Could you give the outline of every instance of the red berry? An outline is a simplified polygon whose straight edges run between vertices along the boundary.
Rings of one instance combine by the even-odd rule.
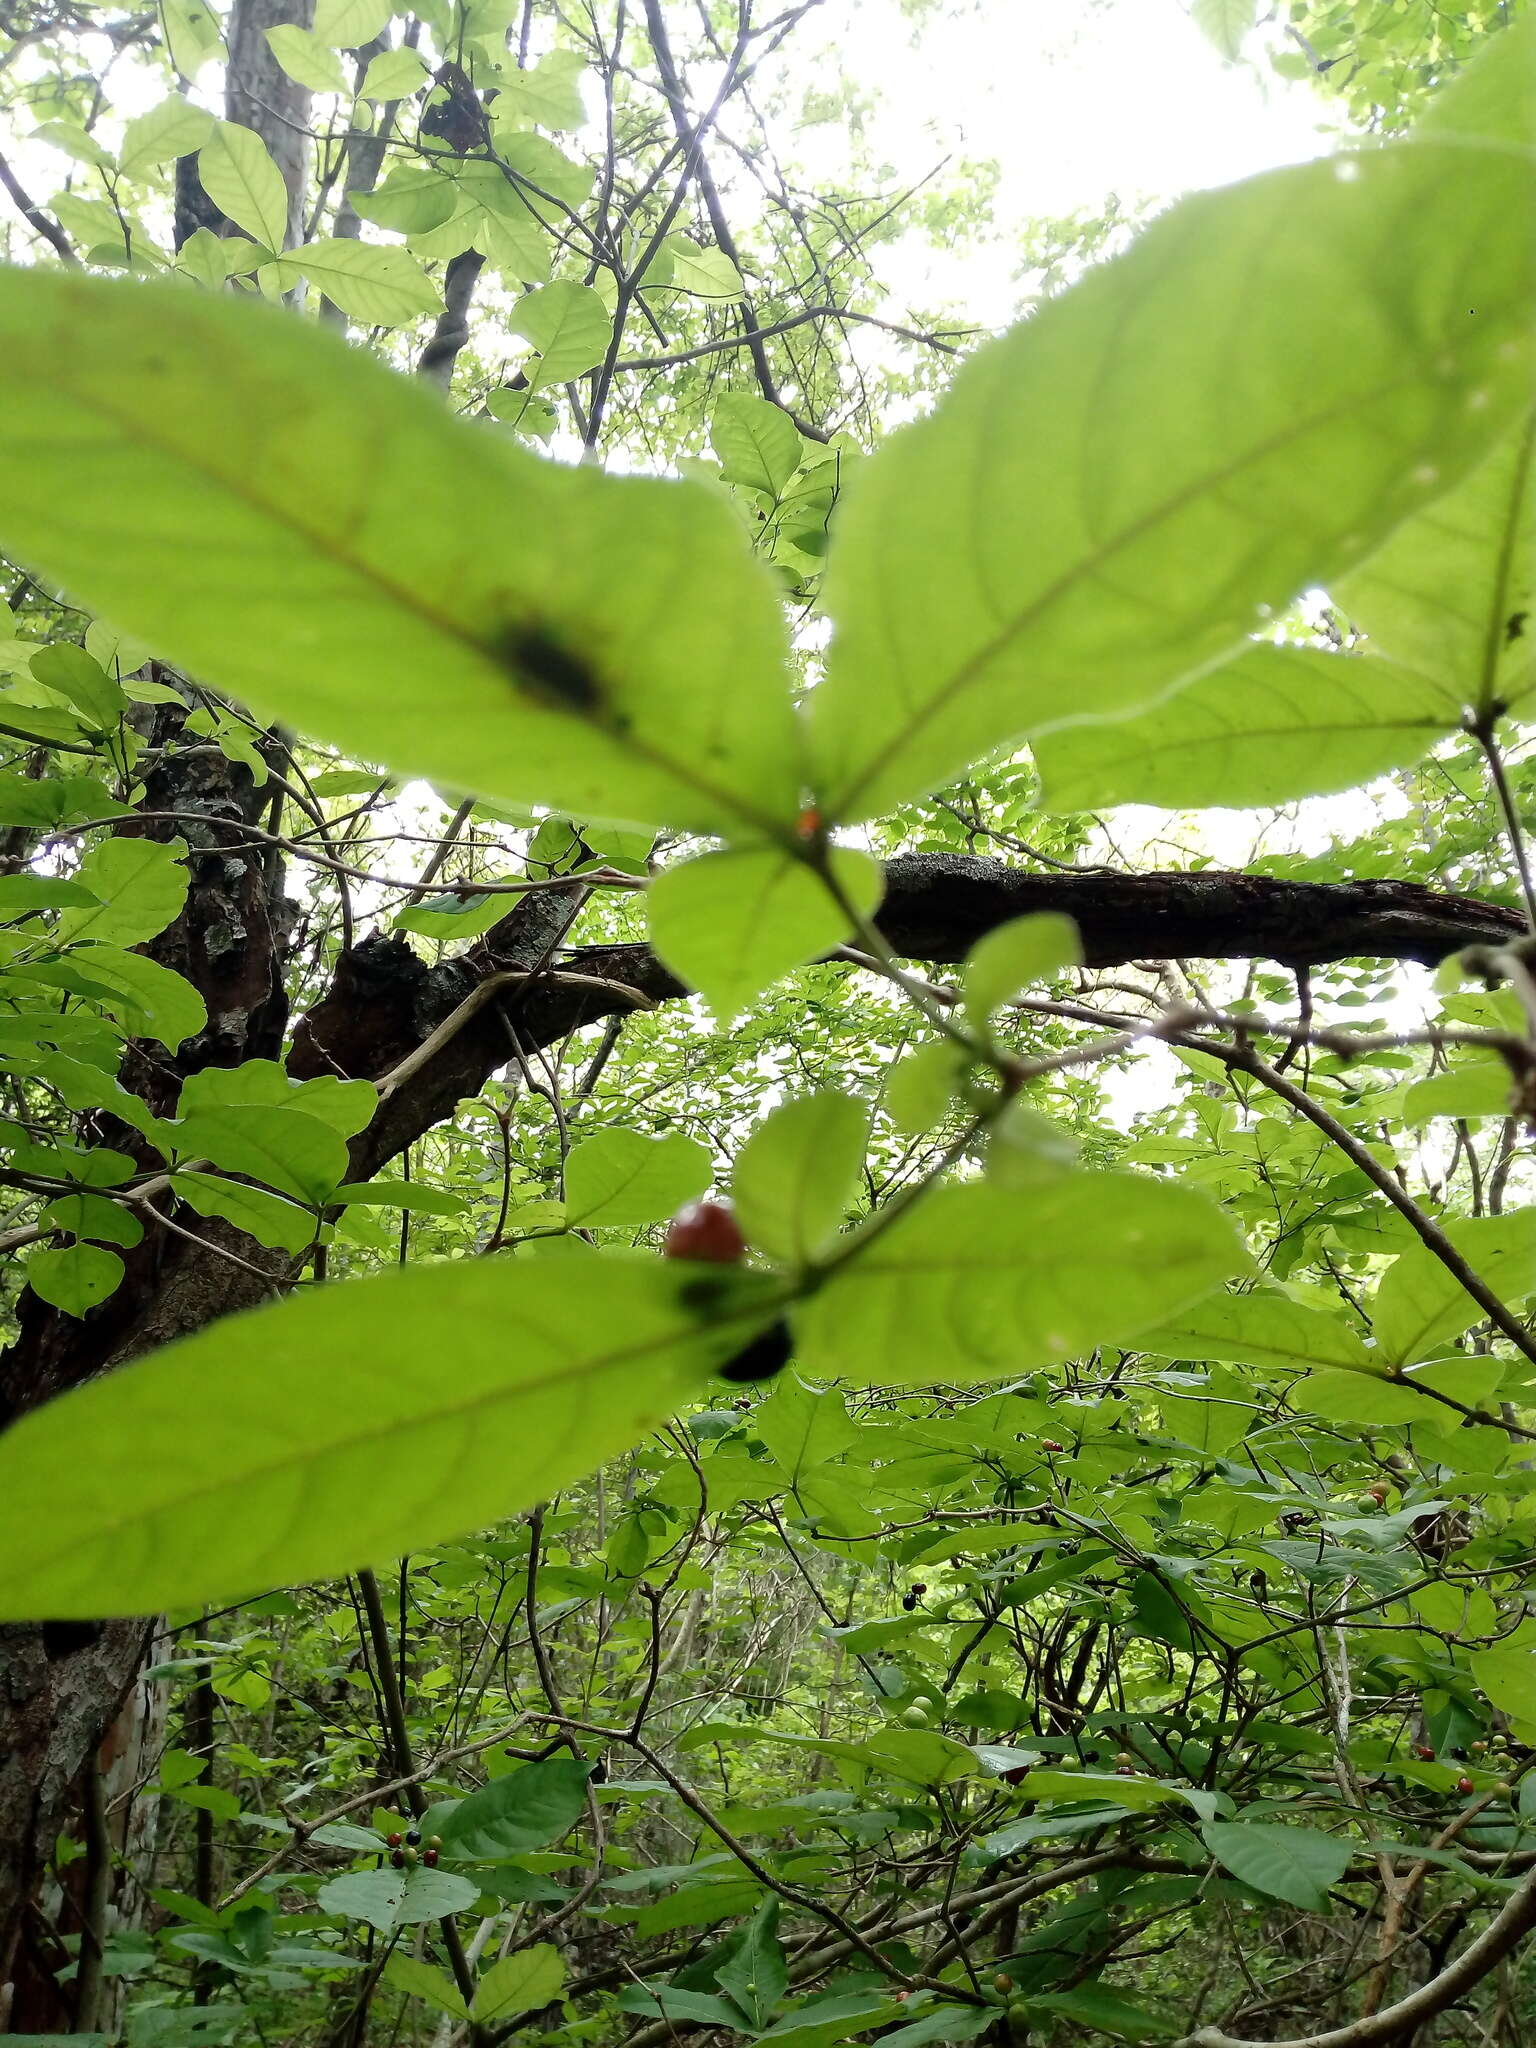
[[[1422,1761],[1431,1761],[1435,1759],[1436,1753],[1433,1747],[1420,1745],[1415,1748],[1415,1756]]]
[[[439,1852],[434,1848],[428,1848],[422,1852],[422,1862],[427,1867],[436,1867],[439,1860]]]
[[[1456,1781],[1456,1790],[1463,1795],[1470,1794],[1475,1790],[1474,1782],[1470,1777],[1463,1775]]]
[[[403,1849],[395,1849],[391,1854],[391,1862],[394,1867],[401,1868],[405,1867],[406,1855]]]
[[[400,1831],[393,1831],[386,1837],[387,1845],[392,1849],[399,1848],[404,1838]]]
[[[1134,1767],[1130,1765],[1117,1765],[1115,1774],[1128,1777],[1138,1775]]]
[[[802,839],[807,840],[814,838],[821,828],[821,815],[815,808],[807,807],[800,812],[797,819],[796,828],[797,835]]]
[[[1041,1447],[1048,1453],[1056,1454],[1062,1452],[1064,1447],[1060,1442],[1052,1439],[1041,1439]]]
[[[663,1244],[663,1255],[668,1258],[736,1265],[745,1257],[747,1246],[730,1202],[702,1199],[684,1206],[668,1225]]]

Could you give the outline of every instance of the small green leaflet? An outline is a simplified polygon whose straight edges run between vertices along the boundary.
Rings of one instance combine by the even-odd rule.
[[[451,420],[433,395],[286,312],[164,285],[82,278],[37,267],[0,275],[0,533],[8,546],[201,678],[360,757],[492,797],[557,806],[575,816],[787,839],[800,807],[803,776],[785,658],[786,628],[767,572],[754,563],[728,505],[702,484],[561,467],[506,439]]]
[[[866,818],[944,782],[969,763],[1054,726],[1119,716],[1155,700],[1224,658],[1303,586],[1346,573],[1408,515],[1466,475],[1528,399],[1536,245],[1526,228],[1536,202],[1536,163],[1522,153],[1417,143],[1286,169],[1187,199],[1026,323],[971,355],[931,417],[894,435],[848,485],[826,584],[835,631],[825,679],[810,699],[814,781],[828,817]]]
[[[664,869],[651,885],[647,899],[651,940],[659,956],[687,983],[701,993],[724,1025],[789,971],[850,936],[850,917],[813,868],[792,854],[770,849],[709,853]],[[867,854],[833,847],[827,858],[842,894],[862,916],[876,908],[884,883],[881,869]]]
[[[9,1507],[0,1539],[0,1614],[17,1617],[149,1613],[335,1574],[491,1523],[550,1494],[635,1442],[703,1388],[708,1374],[770,1321],[779,1297],[772,1282],[750,1273],[712,1272],[708,1309],[697,1301],[697,1276],[652,1258],[588,1255],[581,1268],[579,1325],[572,1327],[571,1274],[563,1261],[464,1261],[400,1269],[234,1316],[46,1405],[0,1437],[0,1483]]]

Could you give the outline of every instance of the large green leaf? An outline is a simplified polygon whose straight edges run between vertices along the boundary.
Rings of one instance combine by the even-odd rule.
[[[1209,1821],[1201,1830],[1207,1846],[1220,1864],[1247,1885],[1267,1895],[1313,1911],[1325,1909],[1329,1890],[1347,1871],[1352,1852],[1349,1842],[1310,1828],[1281,1824]]]
[[[443,1852],[455,1859],[496,1862],[553,1843],[566,1833],[586,1810],[589,1766],[564,1756],[534,1762],[493,1781],[458,1804],[441,1825]]]
[[[1175,808],[1205,806],[1258,807],[1355,786],[1419,758],[1460,722],[1461,701],[1426,678],[1383,660],[1326,655],[1311,648],[1252,645],[1232,661],[1189,684],[1170,701],[1113,724],[1070,726],[1042,737],[1035,747],[1046,810],[1067,812],[1133,802]]]
[[[599,292],[574,281],[558,281],[527,294],[512,310],[507,323],[512,331],[526,339],[540,355],[529,380],[531,389],[567,382],[602,361],[612,338],[613,320]]]
[[[1426,1247],[1415,1243],[1394,1260],[1368,1307],[1384,1361],[1409,1367],[1439,1354],[1486,1313],[1446,1265]],[[1536,1291],[1536,1208],[1528,1207],[1500,1215],[1452,1219],[1442,1226],[1453,1246],[1492,1288],[1513,1305]]]
[[[209,197],[229,219],[273,253],[283,249],[288,213],[288,197],[282,174],[260,136],[253,129],[228,121],[219,122],[198,155],[198,175]]]
[[[116,283],[37,268],[0,275],[0,538],[25,559],[201,677],[360,756],[490,796],[562,806],[578,816],[785,835],[798,811],[801,777],[778,602],[724,504],[703,485],[557,466],[500,437],[452,421],[430,393],[281,311],[165,286]]]
[[[1119,1343],[1198,1298],[1243,1267],[1247,1257],[1222,1213],[1194,1188],[1128,1174],[1075,1173],[1023,1190],[976,1183],[943,1188],[915,1203],[890,1223],[878,1217],[867,1227],[871,1238],[794,1314],[799,1358],[808,1371],[860,1381],[895,1383],[982,1378]]]
[[[176,839],[163,844],[146,838],[121,836],[99,841],[82,859],[75,879],[93,893],[101,907],[69,911],[60,921],[59,938],[62,944],[88,939],[125,948],[157,936],[175,919],[187,893],[186,844]]]
[[[1535,414],[1455,489],[1403,525],[1363,568],[1339,584],[1339,598],[1379,651],[1418,674],[1418,691],[1431,686],[1453,704],[1481,709],[1521,704],[1536,687],[1536,418]]]
[[[0,1540],[0,1615],[21,1616],[151,1612],[335,1573],[490,1523],[559,1489],[631,1444],[702,1388],[707,1373],[767,1321],[772,1284],[757,1275],[714,1272],[706,1308],[691,1274],[651,1258],[587,1257],[577,1290],[566,1262],[467,1261],[397,1270],[235,1316],[36,1410],[0,1438],[0,1491],[8,1505]]]
[[[441,298],[435,286],[427,279],[417,259],[406,249],[345,238],[322,238],[294,251],[280,266],[280,279],[285,285],[301,276],[309,280],[349,317],[370,324],[396,326],[441,310]]]
[[[1125,254],[970,359],[932,417],[895,435],[848,486],[826,591],[836,630],[827,676],[810,703],[818,785],[828,816],[866,817],[943,782],[973,760],[1032,733],[1134,710],[1229,655],[1264,616],[1309,583],[1345,573],[1430,495],[1454,485],[1529,397],[1529,323],[1536,292],[1536,243],[1526,230],[1536,199],[1536,164],[1520,152],[1417,143],[1288,169],[1188,199],[1150,227]]]
[[[1258,1291],[1239,1294],[1212,1295],[1195,1302],[1138,1338],[1138,1348],[1168,1357],[1203,1362],[1218,1361],[1284,1371],[1338,1367],[1365,1372],[1380,1372],[1380,1365],[1343,1318],[1297,1303],[1276,1292]]]
[[[321,1887],[317,1900],[320,1910],[362,1920],[389,1936],[400,1927],[435,1919],[467,1909],[477,1897],[475,1885],[456,1873],[419,1866],[404,1870],[382,1869],[346,1873]]]
[[[559,1950],[551,1943],[539,1943],[501,1958],[491,1966],[476,1986],[471,2009],[473,2019],[480,2025],[495,2020],[504,2021],[521,2013],[536,2010],[559,1998],[565,1982],[565,1962]]]

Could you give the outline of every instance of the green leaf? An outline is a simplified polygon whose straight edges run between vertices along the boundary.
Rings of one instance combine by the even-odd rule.
[[[588,119],[580,88],[585,69],[584,57],[575,50],[558,49],[550,51],[528,70],[502,72],[496,107],[498,121],[510,117],[558,132],[578,130]]]
[[[31,874],[0,876],[0,917],[17,918],[42,911],[76,907],[94,911],[98,902],[92,890],[80,882],[61,877]]]
[[[441,311],[441,298],[435,286],[427,279],[417,259],[405,248],[342,238],[322,238],[304,245],[285,261],[283,268],[306,277],[349,317],[369,325],[400,326],[421,315],[435,315]]]
[[[966,1014],[974,1027],[983,1028],[993,1012],[1028,986],[1059,976],[1065,968],[1083,963],[1082,945],[1078,928],[1071,918],[1060,913],[1044,912],[1008,921],[985,935],[972,950],[967,961],[964,980]]]
[[[1494,1707],[1527,1725],[1536,1724],[1536,1652],[1507,1645],[1472,1651],[1468,1661],[1474,1682]]]
[[[1352,1371],[1379,1373],[1382,1366],[1340,1315],[1328,1314],[1293,1301],[1276,1292],[1267,1290],[1210,1296],[1186,1306],[1177,1316],[1139,1335],[1138,1349],[1181,1360],[1243,1364],[1271,1372],[1339,1366]]]
[[[775,1293],[759,1275],[714,1273],[709,1313],[697,1304],[697,1279],[653,1258],[589,1255],[582,1264],[577,1320],[566,1262],[465,1261],[400,1269],[231,1317],[35,1410],[0,1438],[0,1492],[8,1506],[0,1541],[0,1615],[151,1613],[333,1574],[492,1523],[558,1490],[633,1443],[703,1388],[707,1374],[771,1319]],[[189,1429],[196,1428],[198,1457],[186,1457]]]
[[[88,729],[102,733],[113,731],[127,708],[127,699],[120,684],[108,677],[101,665],[83,648],[68,642],[58,642],[40,649],[30,660],[32,677],[63,698],[87,721]]]
[[[631,1228],[661,1220],[704,1191],[712,1179],[713,1161],[709,1147],[677,1131],[654,1137],[617,1127],[603,1130],[572,1148],[566,1164],[566,1215],[570,1225],[606,1228]]]
[[[445,1215],[463,1213],[468,1205],[463,1195],[427,1184],[382,1178],[363,1183],[348,1183],[335,1189],[333,1200],[351,1205],[392,1207],[410,1211]]]
[[[290,79],[314,92],[344,95],[350,90],[336,50],[312,32],[296,25],[287,23],[264,30],[265,37],[279,65]],[[280,247],[269,242],[268,247]]]
[[[403,1926],[441,1918],[470,1908],[478,1894],[477,1887],[461,1875],[440,1869],[417,1866],[406,1870],[384,1869],[347,1873],[321,1887],[316,1902],[321,1911],[362,1920],[388,1936]]]
[[[395,12],[391,0],[316,0],[312,32],[319,39],[336,47],[360,48],[380,34]]]
[[[324,1204],[348,1172],[349,1158],[345,1140],[318,1119],[293,1108],[240,1104],[192,1110],[168,1126],[182,1159],[206,1158],[229,1172],[248,1175],[303,1203]]]
[[[765,492],[776,500],[800,466],[805,449],[800,434],[782,409],[762,398],[743,395],[726,395],[716,402],[711,423],[711,439],[726,481]]]
[[[1167,2039],[1179,2030],[1170,2022],[1097,1982],[1079,1985],[1070,1990],[1030,1996],[1030,2006],[1114,2038],[1137,2043]]]
[[[540,355],[529,377],[532,390],[567,382],[604,360],[613,332],[612,316],[598,292],[576,282],[563,281],[543,286],[521,298],[508,317],[507,326],[530,343]]]
[[[38,266],[0,275],[0,536],[20,554],[201,678],[360,757],[491,797],[558,806],[577,816],[785,837],[800,809],[802,775],[785,665],[785,626],[766,571],[753,562],[728,505],[704,485],[555,465],[504,438],[450,419],[435,395],[285,312],[166,286],[74,277]],[[132,512],[82,523],[80,502]]]
[[[95,1194],[80,1192],[60,1197],[47,1204],[38,1217],[39,1227],[66,1230],[78,1238],[131,1247],[141,1242],[144,1234],[143,1227],[133,1210]]]
[[[437,168],[412,164],[399,167],[373,192],[350,195],[354,209],[364,219],[395,232],[417,234],[444,226],[458,211],[462,202],[461,190],[451,175]]]
[[[1218,805],[1237,809],[1282,804],[1301,797],[1352,788],[1418,759],[1460,723],[1460,701],[1435,683],[1382,659],[1327,655],[1308,648],[1260,644],[1183,688],[1171,701],[1113,724],[1069,727],[1042,737],[1034,748],[1047,811],[1069,812],[1138,802],[1173,809]]]
[[[1380,1373],[1326,1369],[1309,1374],[1290,1390],[1291,1404],[1303,1412],[1336,1421],[1359,1423],[1377,1427],[1391,1427],[1418,1422],[1437,1423],[1437,1405],[1423,1396],[1383,1378]]]
[[[383,51],[370,60],[358,96],[377,103],[385,103],[414,95],[429,78],[431,70],[415,48],[403,45],[395,49]]]
[[[464,1799],[448,1814],[440,1829],[444,1853],[460,1860],[495,1863],[560,1840],[586,1811],[589,1767],[569,1757],[532,1762],[499,1778]]]
[[[714,1972],[716,1982],[758,2029],[765,2025],[769,2014],[788,1989],[788,1971],[778,1936],[780,1901],[775,1895],[766,1899],[741,1931],[728,1960]]]
[[[0,772],[0,825],[47,829],[59,823],[64,813],[64,796],[58,782],[52,779],[45,781],[7,770]],[[75,900],[82,903],[88,899],[89,892],[82,892]]]
[[[318,1225],[314,1215],[279,1196],[241,1182],[181,1168],[172,1177],[173,1191],[201,1215],[221,1217],[266,1246],[299,1253],[314,1240]]]
[[[1351,1846],[1348,1841],[1308,1828],[1294,1825],[1207,1821],[1201,1833],[1211,1853],[1226,1870],[1253,1889],[1311,1911],[1325,1910],[1330,1888],[1342,1878],[1351,1860]]]
[[[127,121],[119,160],[122,170],[130,176],[196,152],[206,143],[215,128],[215,117],[181,95],[173,95]]]
[[[848,937],[850,918],[816,872],[793,854],[767,849],[706,854],[664,869],[652,883],[647,897],[651,943],[664,962],[704,997],[723,1024],[738,1014],[785,974]],[[827,856],[843,894],[863,915],[874,911],[883,887],[883,871],[868,855],[836,847]]]
[[[126,948],[158,936],[179,915],[187,893],[186,845],[180,839],[162,843],[141,837],[111,837],[90,848],[78,867],[75,880],[96,898],[98,906],[70,911],[60,920],[58,940],[62,946],[87,939]]]
[[[831,1271],[819,1290],[793,1313],[800,1363],[809,1373],[885,1384],[983,1378],[1082,1354],[1101,1344],[1120,1344],[1204,1294],[1245,1265],[1246,1256],[1221,1212],[1193,1187],[1128,1175],[1080,1172],[1025,1190],[986,1184],[953,1185],[926,1195],[893,1219],[876,1218],[868,1243]]]
[[[539,1943],[504,1957],[492,1965],[476,1986],[470,2013],[476,2024],[508,2019],[524,2012],[537,2010],[559,1998],[565,1984],[565,1964],[559,1950],[550,1943]]]
[[[869,1114],[864,1104],[850,1096],[825,1090],[780,1105],[759,1125],[736,1156],[731,1190],[747,1241],[771,1259],[793,1266],[806,1264],[825,1252],[842,1227],[845,1213],[855,1197],[869,1135]]]
[[[1383,1363],[1411,1366],[1439,1355],[1461,1334],[1483,1318],[1484,1311],[1450,1271],[1427,1247],[1415,1243],[1402,1253],[1389,1268],[1368,1307]],[[1536,1290],[1536,1208],[1527,1207],[1501,1215],[1447,1220],[1441,1227],[1453,1246],[1487,1284],[1513,1304]]]
[[[1253,27],[1257,11],[1256,0],[1192,0],[1191,18],[1224,59],[1234,63],[1241,57],[1244,40]]]
[[[1492,706],[1521,704],[1536,685],[1536,496],[1536,419],[1536,414],[1457,487],[1403,525],[1367,564],[1339,585],[1339,600],[1369,636],[1373,648],[1424,678],[1419,689],[1436,688],[1448,702],[1485,712]]]
[[[288,214],[288,195],[282,174],[259,135],[252,129],[230,121],[220,121],[198,154],[199,176],[208,196],[233,223],[274,254],[284,248]]]
[[[388,1957],[384,1971],[386,1981],[409,1996],[418,1998],[456,2019],[468,2020],[468,2009],[453,1982],[445,1973],[396,1949]],[[338,1910],[347,1911],[345,1905]]]
[[[271,1060],[251,1059],[234,1068],[207,1067],[193,1074],[183,1084],[178,1105],[181,1112],[236,1106],[259,1105],[298,1110],[318,1120],[346,1139],[365,1129],[378,1107],[378,1094],[372,1082],[324,1075],[301,1081],[293,1080],[281,1065]]]
[[[1412,1125],[1438,1117],[1470,1117],[1504,1116],[1512,1110],[1515,1086],[1508,1062],[1497,1056],[1453,1056],[1444,1071],[1412,1084],[1403,1094],[1403,1120]]]
[[[102,944],[77,946],[71,958],[97,983],[117,994],[99,997],[102,1007],[137,1035],[155,1038],[171,1051],[206,1028],[207,1008],[197,989],[180,974],[145,955]]]
[[[730,301],[743,297],[743,283],[737,267],[719,248],[700,248],[683,235],[671,235],[665,239],[663,250],[671,259],[669,284],[673,288],[707,300]]]
[[[1419,143],[1291,168],[1185,200],[1146,229],[1126,253],[969,358],[933,415],[893,436],[847,486],[826,586],[835,633],[826,676],[808,705],[823,811],[832,818],[866,818],[944,782],[977,758],[1058,725],[1124,715],[1229,656],[1262,617],[1309,584],[1343,575],[1432,494],[1457,483],[1529,397],[1529,308],[1536,293],[1536,245],[1527,233],[1536,165],[1516,154]]]
[[[797,1485],[806,1475],[852,1447],[859,1437],[859,1426],[850,1418],[843,1395],[834,1390],[814,1391],[786,1375],[753,1416],[754,1433],[760,1437],[791,1485]]]
[[[87,1243],[78,1243],[65,1249],[43,1248],[32,1253],[24,1274],[33,1291],[43,1300],[77,1319],[113,1293],[123,1277],[124,1263],[115,1253]]]

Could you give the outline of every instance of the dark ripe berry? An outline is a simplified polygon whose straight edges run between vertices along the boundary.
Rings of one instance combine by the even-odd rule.
[[[735,1383],[752,1383],[772,1378],[786,1366],[793,1353],[793,1341],[788,1324],[780,1319],[759,1336],[751,1340],[730,1360],[719,1368],[720,1376]]]
[[[926,1582],[913,1582],[911,1586],[911,1591],[920,1598],[927,1593],[928,1589]]]
[[[439,1853],[437,1849],[429,1847],[423,1851],[422,1862],[427,1867],[436,1867],[439,1860]]]
[[[905,1612],[910,1613],[914,1611],[918,1604],[918,1596],[915,1590],[910,1590],[902,1596],[901,1605]]]
[[[1470,1794],[1475,1790],[1474,1781],[1466,1775],[1462,1775],[1456,1782],[1456,1790],[1463,1795]]]
[[[404,1851],[396,1848],[391,1855],[391,1862],[394,1867],[401,1868],[405,1866],[406,1857]]]
[[[420,1828],[413,1826],[406,1831],[406,1842],[412,1846],[419,1845],[421,1839]]]
[[[1003,1781],[1011,1786],[1015,1786],[1021,1783],[1028,1777],[1031,1767],[1027,1765],[1022,1765],[1007,1770],[1002,1773]]]
[[[393,1849],[400,1846],[403,1840],[402,1834],[398,1831],[393,1831],[386,1838],[388,1846]]]
[[[663,1255],[668,1258],[719,1264],[738,1264],[745,1257],[747,1246],[731,1204],[725,1201],[702,1199],[684,1206],[668,1225],[663,1242]]]

